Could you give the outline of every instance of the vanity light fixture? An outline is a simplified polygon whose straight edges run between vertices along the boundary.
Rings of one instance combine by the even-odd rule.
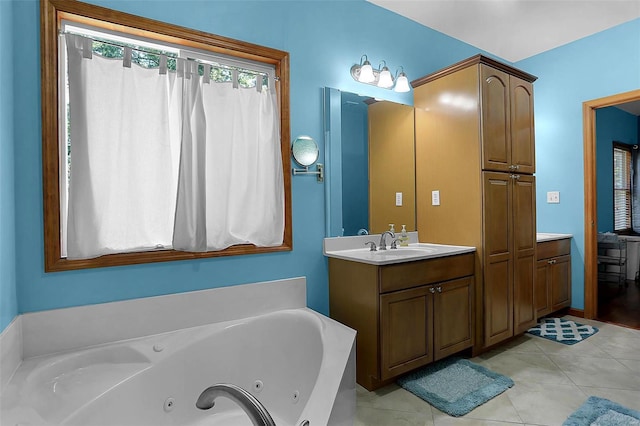
[[[359,64],[355,64],[350,68],[351,75],[356,81],[377,86],[386,89],[392,89],[397,92],[409,92],[410,90],[408,79],[402,66],[396,71],[395,78],[391,73],[384,60],[380,61],[380,68],[376,69],[372,68],[366,54],[361,57]]]

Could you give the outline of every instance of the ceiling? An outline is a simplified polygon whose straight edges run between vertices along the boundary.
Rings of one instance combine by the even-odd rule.
[[[399,14],[419,23],[479,48],[510,62],[515,62],[632,20],[640,17],[640,0],[367,0],[372,3]]]
[[[635,102],[630,102],[616,105],[616,108],[617,107],[631,114],[638,116],[640,116],[640,101],[633,101]]]
[[[640,17],[640,0],[366,0],[372,3],[406,17],[412,20],[462,41],[510,62],[516,62]],[[640,101],[620,106],[625,111],[640,116]]]

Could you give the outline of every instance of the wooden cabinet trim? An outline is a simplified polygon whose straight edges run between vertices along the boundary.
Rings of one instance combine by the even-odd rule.
[[[479,54],[432,73],[412,81],[411,84],[413,88],[415,88],[432,81],[471,66],[480,64],[484,64],[507,73],[513,75],[526,81],[532,83],[537,79],[537,77],[524,71],[485,56],[481,54]]]

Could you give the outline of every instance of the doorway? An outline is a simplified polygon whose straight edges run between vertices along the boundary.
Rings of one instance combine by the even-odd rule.
[[[589,101],[583,103],[584,164],[585,217],[585,271],[584,296],[585,304],[584,317],[590,319],[598,318],[598,285],[597,262],[597,211],[596,176],[596,109],[632,102],[640,101],[640,89]]]

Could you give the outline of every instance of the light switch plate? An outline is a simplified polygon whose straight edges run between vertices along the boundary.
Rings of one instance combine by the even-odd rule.
[[[440,195],[439,190],[436,190],[432,191],[432,205],[435,206],[439,206],[440,204]]]
[[[403,193],[401,192],[396,192],[396,198],[395,205],[398,206],[402,206],[403,202],[402,200],[403,196]]]
[[[549,191],[551,192],[547,192],[547,203],[560,203],[560,195],[559,191]]]

